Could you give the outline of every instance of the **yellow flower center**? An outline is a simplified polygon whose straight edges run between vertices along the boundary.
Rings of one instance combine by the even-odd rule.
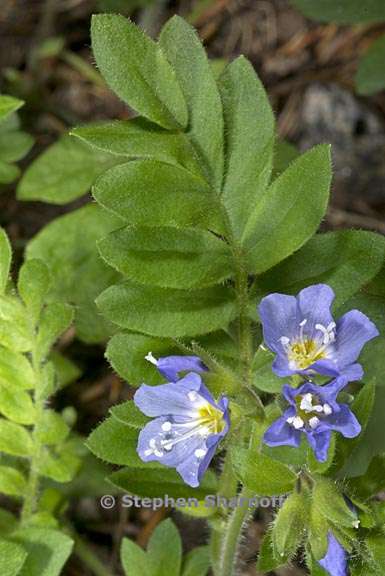
[[[320,347],[318,343],[313,340],[305,339],[303,341],[299,341],[294,343],[290,345],[288,352],[288,358],[290,362],[294,362],[297,367],[302,370],[305,369],[313,363],[326,357],[325,351]]]
[[[199,415],[199,419],[201,424],[208,427],[210,430],[210,432],[216,434],[222,432],[225,427],[225,423],[222,412],[207,402],[204,406],[200,407],[198,411]]]

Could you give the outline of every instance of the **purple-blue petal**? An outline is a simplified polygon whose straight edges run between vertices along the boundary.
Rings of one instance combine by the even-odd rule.
[[[340,433],[347,438],[354,438],[360,434],[361,430],[361,426],[356,417],[350,409],[346,404],[340,404],[340,410],[334,413],[327,418],[327,423],[330,428],[331,429]]]
[[[280,339],[282,336],[291,337],[296,333],[297,315],[297,306],[296,297],[282,294],[275,293],[269,295],[261,300],[259,307],[259,315],[262,323],[264,340],[267,346],[274,352],[279,353],[283,350]]]
[[[295,408],[288,408],[282,416],[272,423],[270,427],[264,432],[263,441],[267,446],[273,447],[283,445],[298,447],[301,441],[301,432],[286,422],[287,418],[295,415]]]
[[[202,381],[200,376],[194,373],[189,373],[184,378],[179,381],[156,386],[150,386],[143,384],[136,392],[133,399],[137,407],[147,416],[154,417],[171,414],[185,415],[189,417],[193,408],[191,401],[188,397],[188,392],[193,391],[199,391],[202,385]]]
[[[178,380],[179,373],[184,371],[201,373],[202,372],[207,371],[207,367],[203,363],[199,357],[195,356],[184,356],[172,355],[174,356],[160,357],[155,364],[159,372],[170,382],[174,382]]]
[[[333,291],[327,284],[316,284],[308,287],[300,291],[297,297],[298,309],[300,321],[307,319],[305,327],[305,333],[310,339],[314,339],[321,334],[315,327],[317,323],[327,327],[333,320],[330,309],[335,296]]]
[[[315,454],[316,459],[320,462],[324,462],[327,460],[328,454],[331,438],[331,430],[317,431],[305,431],[305,432],[309,443]]]
[[[339,367],[343,368],[352,364],[356,361],[364,345],[379,334],[378,330],[372,321],[364,314],[357,310],[351,310],[341,317],[337,323],[336,333],[337,337],[336,342]]]
[[[319,561],[320,566],[326,570],[330,576],[348,576],[348,561],[347,552],[334,536],[330,530],[328,536],[328,547],[327,552],[324,558]]]

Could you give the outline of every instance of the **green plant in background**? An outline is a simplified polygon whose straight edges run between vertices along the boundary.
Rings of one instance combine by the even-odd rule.
[[[20,169],[14,163],[23,158],[28,152],[32,146],[33,140],[31,136],[19,130],[19,121],[16,112],[23,104],[23,102],[10,96],[4,95],[0,95],[0,184],[9,184],[18,178],[20,174]]]
[[[291,3],[303,12],[306,17],[324,22],[335,22],[339,24],[362,24],[380,22],[385,22],[385,3],[381,0],[370,0],[363,2],[359,0],[291,0]],[[366,53],[360,59],[355,80],[357,91],[363,95],[370,95],[382,90],[385,88],[385,36],[380,36],[370,47]]]

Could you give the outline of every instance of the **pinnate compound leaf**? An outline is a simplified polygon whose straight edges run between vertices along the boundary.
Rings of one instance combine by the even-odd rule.
[[[10,420],[16,423],[21,424],[29,425],[34,423],[36,415],[35,408],[29,393],[20,389],[15,392],[15,388],[9,386],[0,382],[0,413]]]
[[[155,357],[165,356],[178,353],[175,343],[170,339],[158,338],[132,332],[119,332],[112,337],[107,345],[106,356],[112,367],[118,374],[132,386],[138,386],[144,382],[149,385],[163,383],[164,379],[152,364],[145,359],[146,355],[151,351]]]
[[[253,207],[259,200],[270,180],[272,167],[274,136],[274,116],[265,91],[250,62],[241,56],[227,66],[219,81],[224,110],[226,126],[225,132],[227,153],[226,175],[223,189],[222,198],[237,236],[241,237]]]
[[[325,213],[328,200],[331,177],[330,146],[321,145],[315,147],[301,156],[295,161],[274,181],[257,202],[244,233],[243,244],[250,272],[261,273],[269,269],[301,247],[317,229]]]
[[[178,531],[176,527],[170,519],[166,519],[157,526],[150,538],[147,550],[147,558],[152,576],[179,576],[180,574],[182,559],[182,542]]]
[[[122,565],[126,576],[152,576],[149,566],[147,555],[143,549],[132,541],[125,537],[122,542],[120,553]]]
[[[16,392],[18,389],[25,390],[34,389],[36,382],[35,374],[29,361],[24,355],[6,348],[0,347],[0,382],[12,389]]]
[[[109,319],[124,328],[145,333],[149,335],[175,338],[203,334],[225,327],[234,319],[236,312],[233,291],[229,288],[221,286],[197,290],[184,290],[157,288],[139,285],[128,281],[111,287],[98,297],[97,304],[102,313]]]
[[[105,208],[131,224],[153,226],[208,226],[217,228],[218,214],[218,205],[205,181],[183,168],[154,160],[137,160],[115,167],[99,177],[93,188],[93,194],[97,202]]]
[[[10,243],[7,235],[4,230],[0,227],[0,293],[4,291],[8,282],[9,273],[11,264],[12,256],[12,251]]]
[[[384,89],[385,87],[385,35],[383,35],[372,44],[369,49],[360,60],[357,72],[355,79],[357,90],[359,94],[368,95],[373,94]],[[385,18],[385,9],[384,11],[384,20]]]
[[[382,21],[385,21],[385,5],[382,0],[365,0],[365,3],[358,0],[291,0],[291,3],[299,9],[308,17],[317,20],[327,22],[331,21],[342,24],[347,24]]]
[[[111,14],[93,15],[91,27],[92,48],[99,69],[112,90],[130,106],[148,119],[168,129],[174,129],[187,126],[187,111],[185,102],[174,72],[163,53],[154,41],[143,33],[141,29],[122,16]]]
[[[63,567],[71,553],[73,546],[73,540],[68,536],[58,531],[50,529],[37,527],[20,528],[11,538],[19,543],[27,550],[28,554],[27,558],[21,570],[17,576],[60,576]]]
[[[196,32],[187,22],[178,16],[173,16],[165,25],[160,35],[159,42],[161,48],[174,69],[186,101],[189,114],[188,134],[194,146],[204,173],[210,182],[221,187],[223,168],[223,117],[221,101],[217,85],[204,49]]]
[[[27,487],[27,484],[25,479],[21,472],[12,467],[8,466],[4,466],[0,465],[0,493],[2,493],[11,496],[21,496],[24,494]]]
[[[67,304],[59,302],[57,303],[54,302],[47,305],[43,311],[37,338],[37,345],[41,359],[42,358],[46,357],[55,341],[57,340],[70,325],[73,319],[73,307]]]
[[[112,332],[111,326],[99,316],[93,300],[106,288],[118,279],[117,273],[105,264],[99,255],[97,249],[96,242],[115,228],[119,226],[119,221],[95,205],[90,204],[64,216],[58,218],[48,225],[28,244],[26,258],[41,258],[48,266],[52,279],[51,283],[50,300],[59,300],[74,304],[76,313],[75,322],[78,337],[87,343],[104,342]]]
[[[139,283],[168,288],[185,288],[204,287],[219,283],[232,274],[232,255],[227,244],[211,233],[203,230],[189,229],[180,229],[173,227],[164,227],[158,228],[130,226],[113,232],[99,242],[98,246],[101,254],[105,261],[131,280]]]
[[[336,296],[335,305],[337,309],[372,279],[380,270],[384,262],[385,248],[385,239],[381,235],[366,231],[358,230],[344,230],[315,235],[300,250],[265,274],[258,278],[258,289],[264,293],[277,292],[295,294],[305,286],[309,284],[326,283],[334,289]]]
[[[27,551],[20,545],[14,542],[9,541],[1,539],[0,542],[0,574],[3,576],[18,576],[27,556]]]
[[[23,101],[8,95],[0,95],[0,121],[4,120],[12,113],[19,109],[24,103]]]
[[[98,175],[117,163],[124,161],[124,158],[120,159],[116,156],[93,149],[79,140],[66,135],[45,150],[26,170],[18,186],[17,193],[18,199],[28,201],[37,200],[60,205],[68,203],[82,196],[88,191]]]

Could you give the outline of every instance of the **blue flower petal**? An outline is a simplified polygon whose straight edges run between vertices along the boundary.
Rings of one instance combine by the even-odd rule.
[[[271,425],[265,432],[263,437],[263,441],[267,446],[273,447],[283,445],[298,447],[301,441],[301,432],[287,423],[287,418],[295,415],[295,408],[288,408],[283,415],[274,422]]]
[[[337,337],[336,343],[337,347],[338,361],[340,368],[348,366],[356,361],[365,343],[379,335],[377,328],[369,318],[358,310],[351,310],[340,318],[338,322],[336,331]]]
[[[346,404],[340,404],[340,410],[329,417],[327,422],[329,427],[333,430],[341,433],[344,437],[349,438],[353,438],[359,435],[361,431],[361,426],[356,417],[350,409]]]
[[[163,376],[170,382],[174,382],[178,380],[178,376],[180,372],[185,371],[201,373],[202,372],[207,371],[207,367],[203,363],[199,357],[195,356],[179,356],[176,355],[172,356],[162,357],[157,360],[155,365],[161,374]]]
[[[316,339],[323,335],[315,326],[321,323],[326,329],[333,320],[330,309],[335,296],[333,291],[327,284],[316,284],[308,287],[300,291],[297,298],[300,321],[305,320],[307,321],[303,332],[311,339]]]
[[[282,336],[290,338],[294,335],[297,328],[297,305],[295,297],[276,293],[263,298],[259,306],[259,315],[262,323],[264,340],[267,346],[274,352],[279,353],[283,352],[282,344],[280,340]]]
[[[317,460],[324,463],[327,459],[331,438],[331,430],[325,430],[321,431],[311,432],[307,431],[305,432],[309,443],[315,454]]]
[[[150,386],[143,384],[136,392],[133,399],[137,407],[146,415],[152,417],[173,414],[190,416],[194,408],[193,404],[189,397],[188,393],[194,391],[199,391],[202,385],[202,381],[200,376],[194,373],[190,373],[182,379],[175,383],[174,382],[156,386]]]
[[[320,566],[326,570],[330,576],[348,576],[348,563],[347,552],[334,536],[330,530],[328,536],[328,547],[327,552],[324,558],[319,561]]]

